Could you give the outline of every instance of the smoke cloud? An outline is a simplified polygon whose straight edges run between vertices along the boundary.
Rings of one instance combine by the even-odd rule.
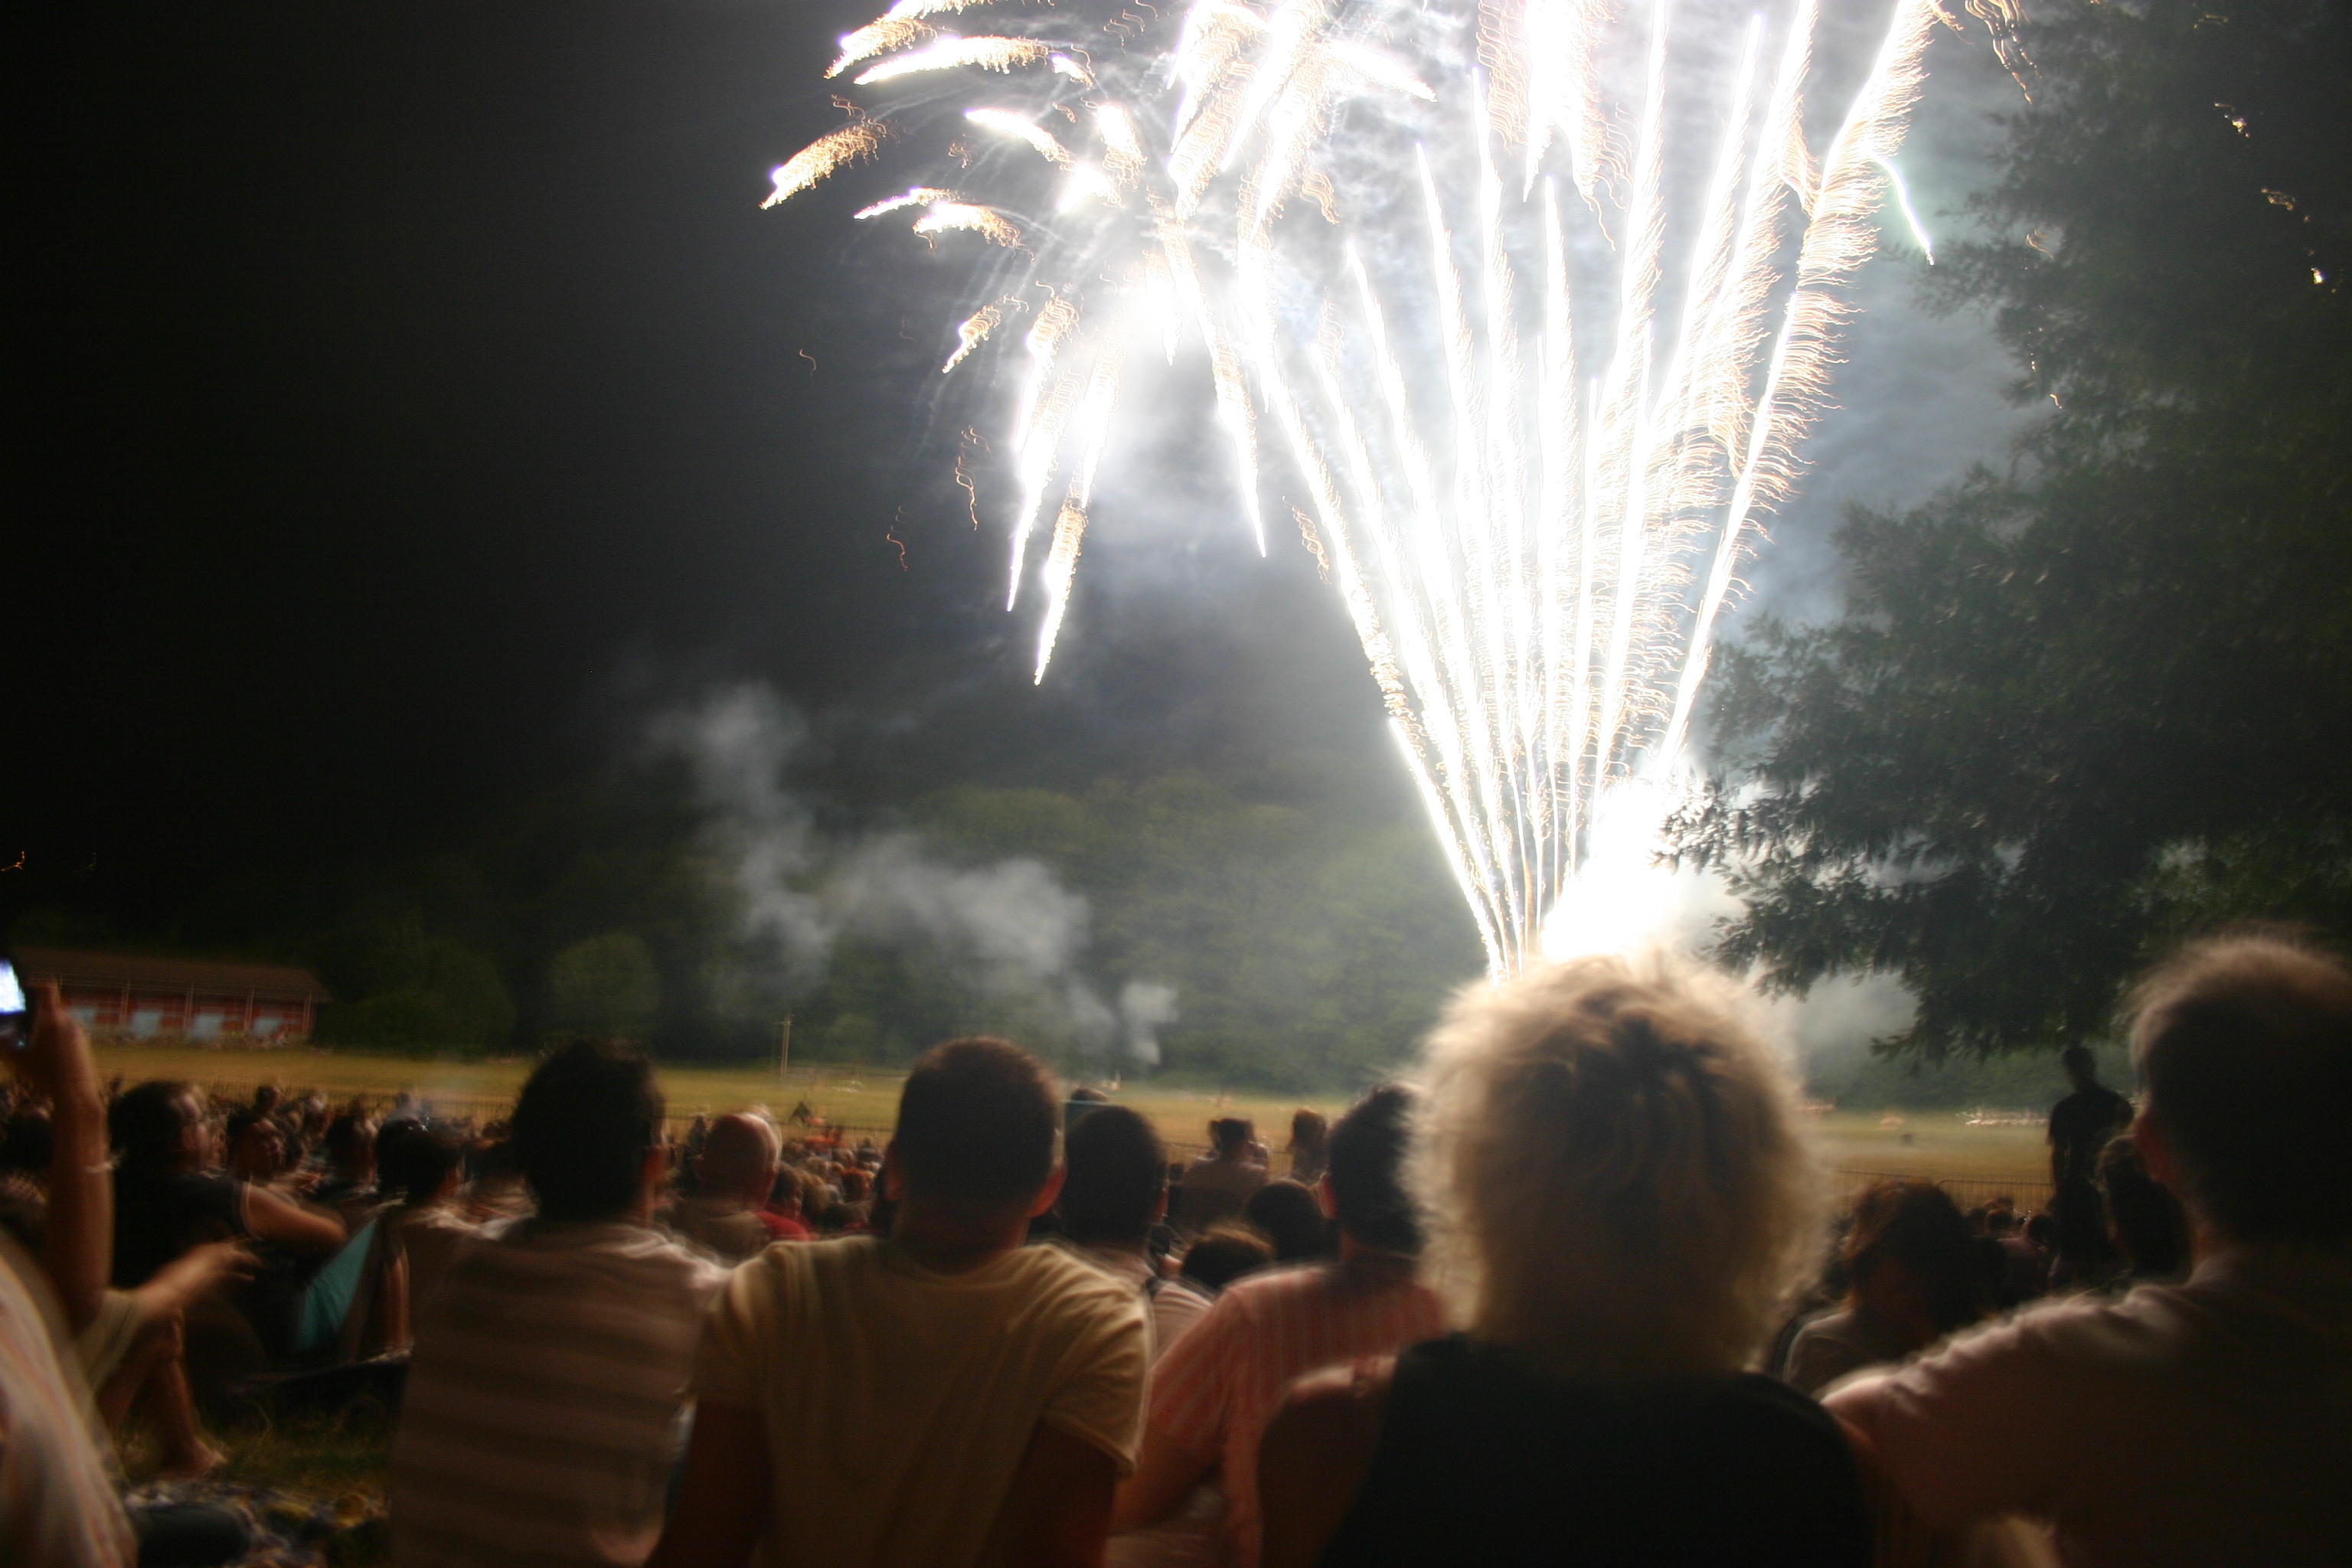
[[[944,963],[981,993],[1022,1003],[1091,1055],[1121,1054],[1144,1066],[1160,1060],[1157,1031],[1177,1017],[1174,987],[1148,980],[1128,980],[1113,1007],[1081,969],[1090,933],[1088,903],[1038,860],[1016,857],[977,867],[956,866],[930,856],[919,835],[903,831],[842,836],[822,830],[809,805],[786,782],[810,743],[806,721],[764,684],[746,683],[719,689],[694,705],[665,713],[649,729],[653,747],[688,763],[713,851],[728,865],[740,901],[744,935],[773,958],[787,989],[804,994],[823,982],[839,942],[849,938]]]

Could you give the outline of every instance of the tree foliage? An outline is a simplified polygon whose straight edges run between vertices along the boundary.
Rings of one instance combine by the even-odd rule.
[[[2049,405],[2004,472],[1983,471],[1906,514],[1852,510],[1838,542],[1852,575],[1842,615],[1822,626],[1764,626],[1721,662],[1713,717],[1724,773],[1675,828],[1683,857],[1726,870],[1747,908],[1725,932],[1719,954],[1794,989],[1837,972],[1895,972],[1920,999],[1916,1026],[1895,1045],[1927,1055],[2025,1047],[2099,1032],[2109,1021],[2119,982],[2168,940],[2221,918],[2272,915],[2337,923],[2352,913],[2352,784],[2342,765],[2352,698],[2352,312],[2343,285],[2352,232],[2352,12],[2317,0],[2257,0],[2229,6],[2082,5],[2027,32],[2042,76],[2034,104],[2010,119],[1997,181],[1971,203],[1979,236],[1935,268],[1927,289],[1946,307],[1986,310],[2020,365],[2019,397]]]

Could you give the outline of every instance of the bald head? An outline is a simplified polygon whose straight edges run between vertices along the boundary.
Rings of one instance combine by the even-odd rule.
[[[777,1130],[763,1114],[748,1111],[721,1116],[710,1125],[697,1171],[703,1191],[709,1195],[737,1200],[756,1206],[766,1199],[776,1174],[781,1142]]]

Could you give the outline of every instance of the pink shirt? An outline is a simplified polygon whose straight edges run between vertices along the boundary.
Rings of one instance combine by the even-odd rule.
[[[1255,1568],[1260,1544],[1256,1473],[1259,1441],[1283,1392],[1292,1380],[1325,1366],[1395,1351],[1444,1333],[1444,1314],[1436,1296],[1415,1279],[1409,1260],[1370,1255],[1345,1263],[1279,1269],[1238,1279],[1160,1358],[1155,1368],[1148,1426],[1188,1453],[1220,1456],[1228,1509],[1224,1527],[1243,1568]]]
[[[2207,1258],[2186,1285],[2143,1285],[2120,1300],[2085,1296],[2047,1305],[1961,1337],[1906,1366],[1850,1384],[1824,1401],[1832,1412],[1867,1435],[1895,1485],[1927,1525],[1943,1527],[2010,1514],[2048,1522],[2069,1568],[2259,1563],[2267,1568],[2352,1563],[2352,1260],[2242,1249]]]

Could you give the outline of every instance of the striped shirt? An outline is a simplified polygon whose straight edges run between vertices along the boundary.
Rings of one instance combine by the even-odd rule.
[[[525,1221],[465,1252],[423,1311],[391,1459],[393,1556],[396,1568],[607,1568],[641,1563],[656,1542],[676,1453],[678,1420],[705,1309],[726,1279],[726,1270],[688,1246],[633,1224],[562,1225]]]
[[[1165,1352],[1156,1365],[1148,1426],[1184,1453],[1219,1458],[1228,1504],[1224,1525],[1236,1563],[1255,1568],[1260,1547],[1256,1464],[1260,1439],[1287,1384],[1308,1372],[1359,1358],[1390,1352],[1444,1333],[1444,1313],[1436,1296],[1415,1279],[1411,1261],[1386,1255],[1365,1255],[1343,1263],[1281,1269],[1245,1278],[1228,1287],[1210,1310]]]

